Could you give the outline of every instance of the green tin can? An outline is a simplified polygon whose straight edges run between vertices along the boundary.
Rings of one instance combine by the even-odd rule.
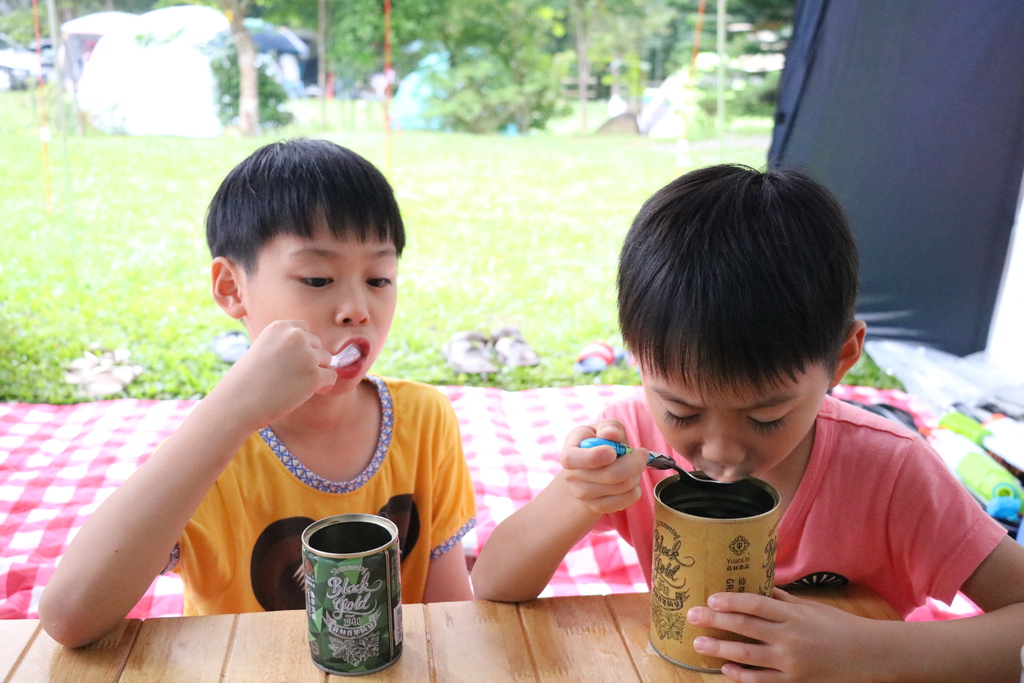
[[[396,524],[382,517],[368,514],[344,514],[326,518],[311,524],[301,535],[306,598],[309,645],[313,661],[321,669],[331,674],[353,676],[379,671],[395,663],[402,653],[402,625],[399,540]]]

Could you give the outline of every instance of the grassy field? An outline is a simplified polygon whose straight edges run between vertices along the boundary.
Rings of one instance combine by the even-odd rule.
[[[210,339],[223,331],[243,329],[211,302],[203,222],[206,205],[225,173],[260,144],[297,135],[325,137],[356,150],[384,169],[395,187],[410,237],[400,270],[399,309],[387,347],[374,371],[436,384],[494,385],[509,389],[589,383],[636,383],[634,371],[615,367],[596,377],[572,372],[577,351],[592,339],[618,343],[614,295],[614,268],[621,239],[641,202],[677,174],[673,142],[635,137],[579,136],[573,120],[559,122],[552,134],[514,137],[406,132],[387,138],[375,108],[333,104],[323,120],[319,104],[303,103],[297,125],[253,140],[229,134],[213,140],[105,136],[94,132],[62,138],[57,131],[45,149],[38,135],[38,104],[31,93],[0,92],[0,146],[4,150],[0,194],[6,226],[0,236],[0,400],[63,403],[86,400],[64,377],[64,368],[92,344],[128,349],[144,371],[121,396],[138,398],[190,398],[204,395],[228,367],[209,350]],[[483,377],[458,375],[447,368],[439,348],[451,334],[463,330],[490,332],[503,325],[516,325],[544,359],[540,366]],[[767,120],[736,123],[721,143],[711,139],[693,144],[692,166],[727,160],[763,166],[770,132]],[[893,383],[869,362],[858,366],[849,381],[887,387]]]

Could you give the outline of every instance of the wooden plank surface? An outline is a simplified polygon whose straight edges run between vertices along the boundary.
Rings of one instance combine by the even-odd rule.
[[[41,683],[49,681],[73,681],[77,683],[102,683],[119,681],[123,667],[139,631],[141,622],[134,619],[126,619],[116,629],[91,645],[76,649],[66,648],[55,641],[40,628],[10,679],[10,683]]]
[[[237,615],[215,615],[217,616],[155,618],[144,621],[120,679],[121,683],[148,683],[155,681],[219,681],[234,633]]]
[[[703,674],[689,670],[665,660],[650,647],[648,640],[648,631],[650,623],[650,593],[614,594],[606,597],[640,677],[641,681],[691,683],[729,681],[725,677],[715,674]]]
[[[538,680],[515,605],[482,601],[471,602],[434,603],[424,606],[427,635],[429,640],[433,667],[431,680],[447,683],[479,683],[482,679],[489,683],[500,683]]]
[[[22,653],[40,628],[37,620],[1,620],[0,625],[0,673],[13,670],[21,657]],[[0,680],[5,679],[1,675]]]
[[[546,599],[515,605],[482,601],[403,606],[403,654],[391,668],[359,678],[367,681],[502,682],[649,681],[660,683],[722,683],[724,676],[697,673],[663,660],[648,644],[649,593]],[[93,645],[74,650],[61,647],[39,628],[38,620],[0,621],[0,680],[11,683],[62,681],[78,683],[190,681],[333,683],[342,679],[322,672],[313,664],[308,647],[304,610],[204,617],[127,620],[117,629]],[[793,591],[798,595],[869,618],[897,620],[901,617],[869,589],[850,586],[837,589]]]
[[[609,606],[605,600],[585,597],[566,597],[557,601],[535,600],[520,605],[520,617],[540,681],[551,682],[625,683],[639,679]]]
[[[404,604],[402,609],[403,633],[403,651],[398,661],[390,667],[376,674],[364,678],[375,681],[393,682],[430,681],[429,647],[424,614],[424,604]],[[332,683],[341,679],[332,676]]]
[[[327,675],[313,664],[308,645],[306,615],[305,611],[288,610],[265,613],[240,614],[235,624],[235,634],[228,653],[223,681],[234,683],[324,683]]]

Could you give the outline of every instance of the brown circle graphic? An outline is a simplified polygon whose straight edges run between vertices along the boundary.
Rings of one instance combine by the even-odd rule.
[[[398,527],[399,535],[399,545],[402,558],[406,557],[413,549],[417,543],[420,531],[420,523],[418,511],[412,494],[403,494],[392,497],[377,514],[390,520]]]
[[[316,520],[304,517],[290,517],[273,522],[262,532],[253,547],[250,566],[250,577],[254,596],[262,607],[268,611],[298,609],[305,609],[305,598],[303,582],[301,533]]]

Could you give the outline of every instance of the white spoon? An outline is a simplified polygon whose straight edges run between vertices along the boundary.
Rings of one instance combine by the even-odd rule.
[[[349,365],[356,361],[361,355],[360,350],[354,345],[348,345],[337,354],[332,356],[329,366],[332,369],[338,369]]]

